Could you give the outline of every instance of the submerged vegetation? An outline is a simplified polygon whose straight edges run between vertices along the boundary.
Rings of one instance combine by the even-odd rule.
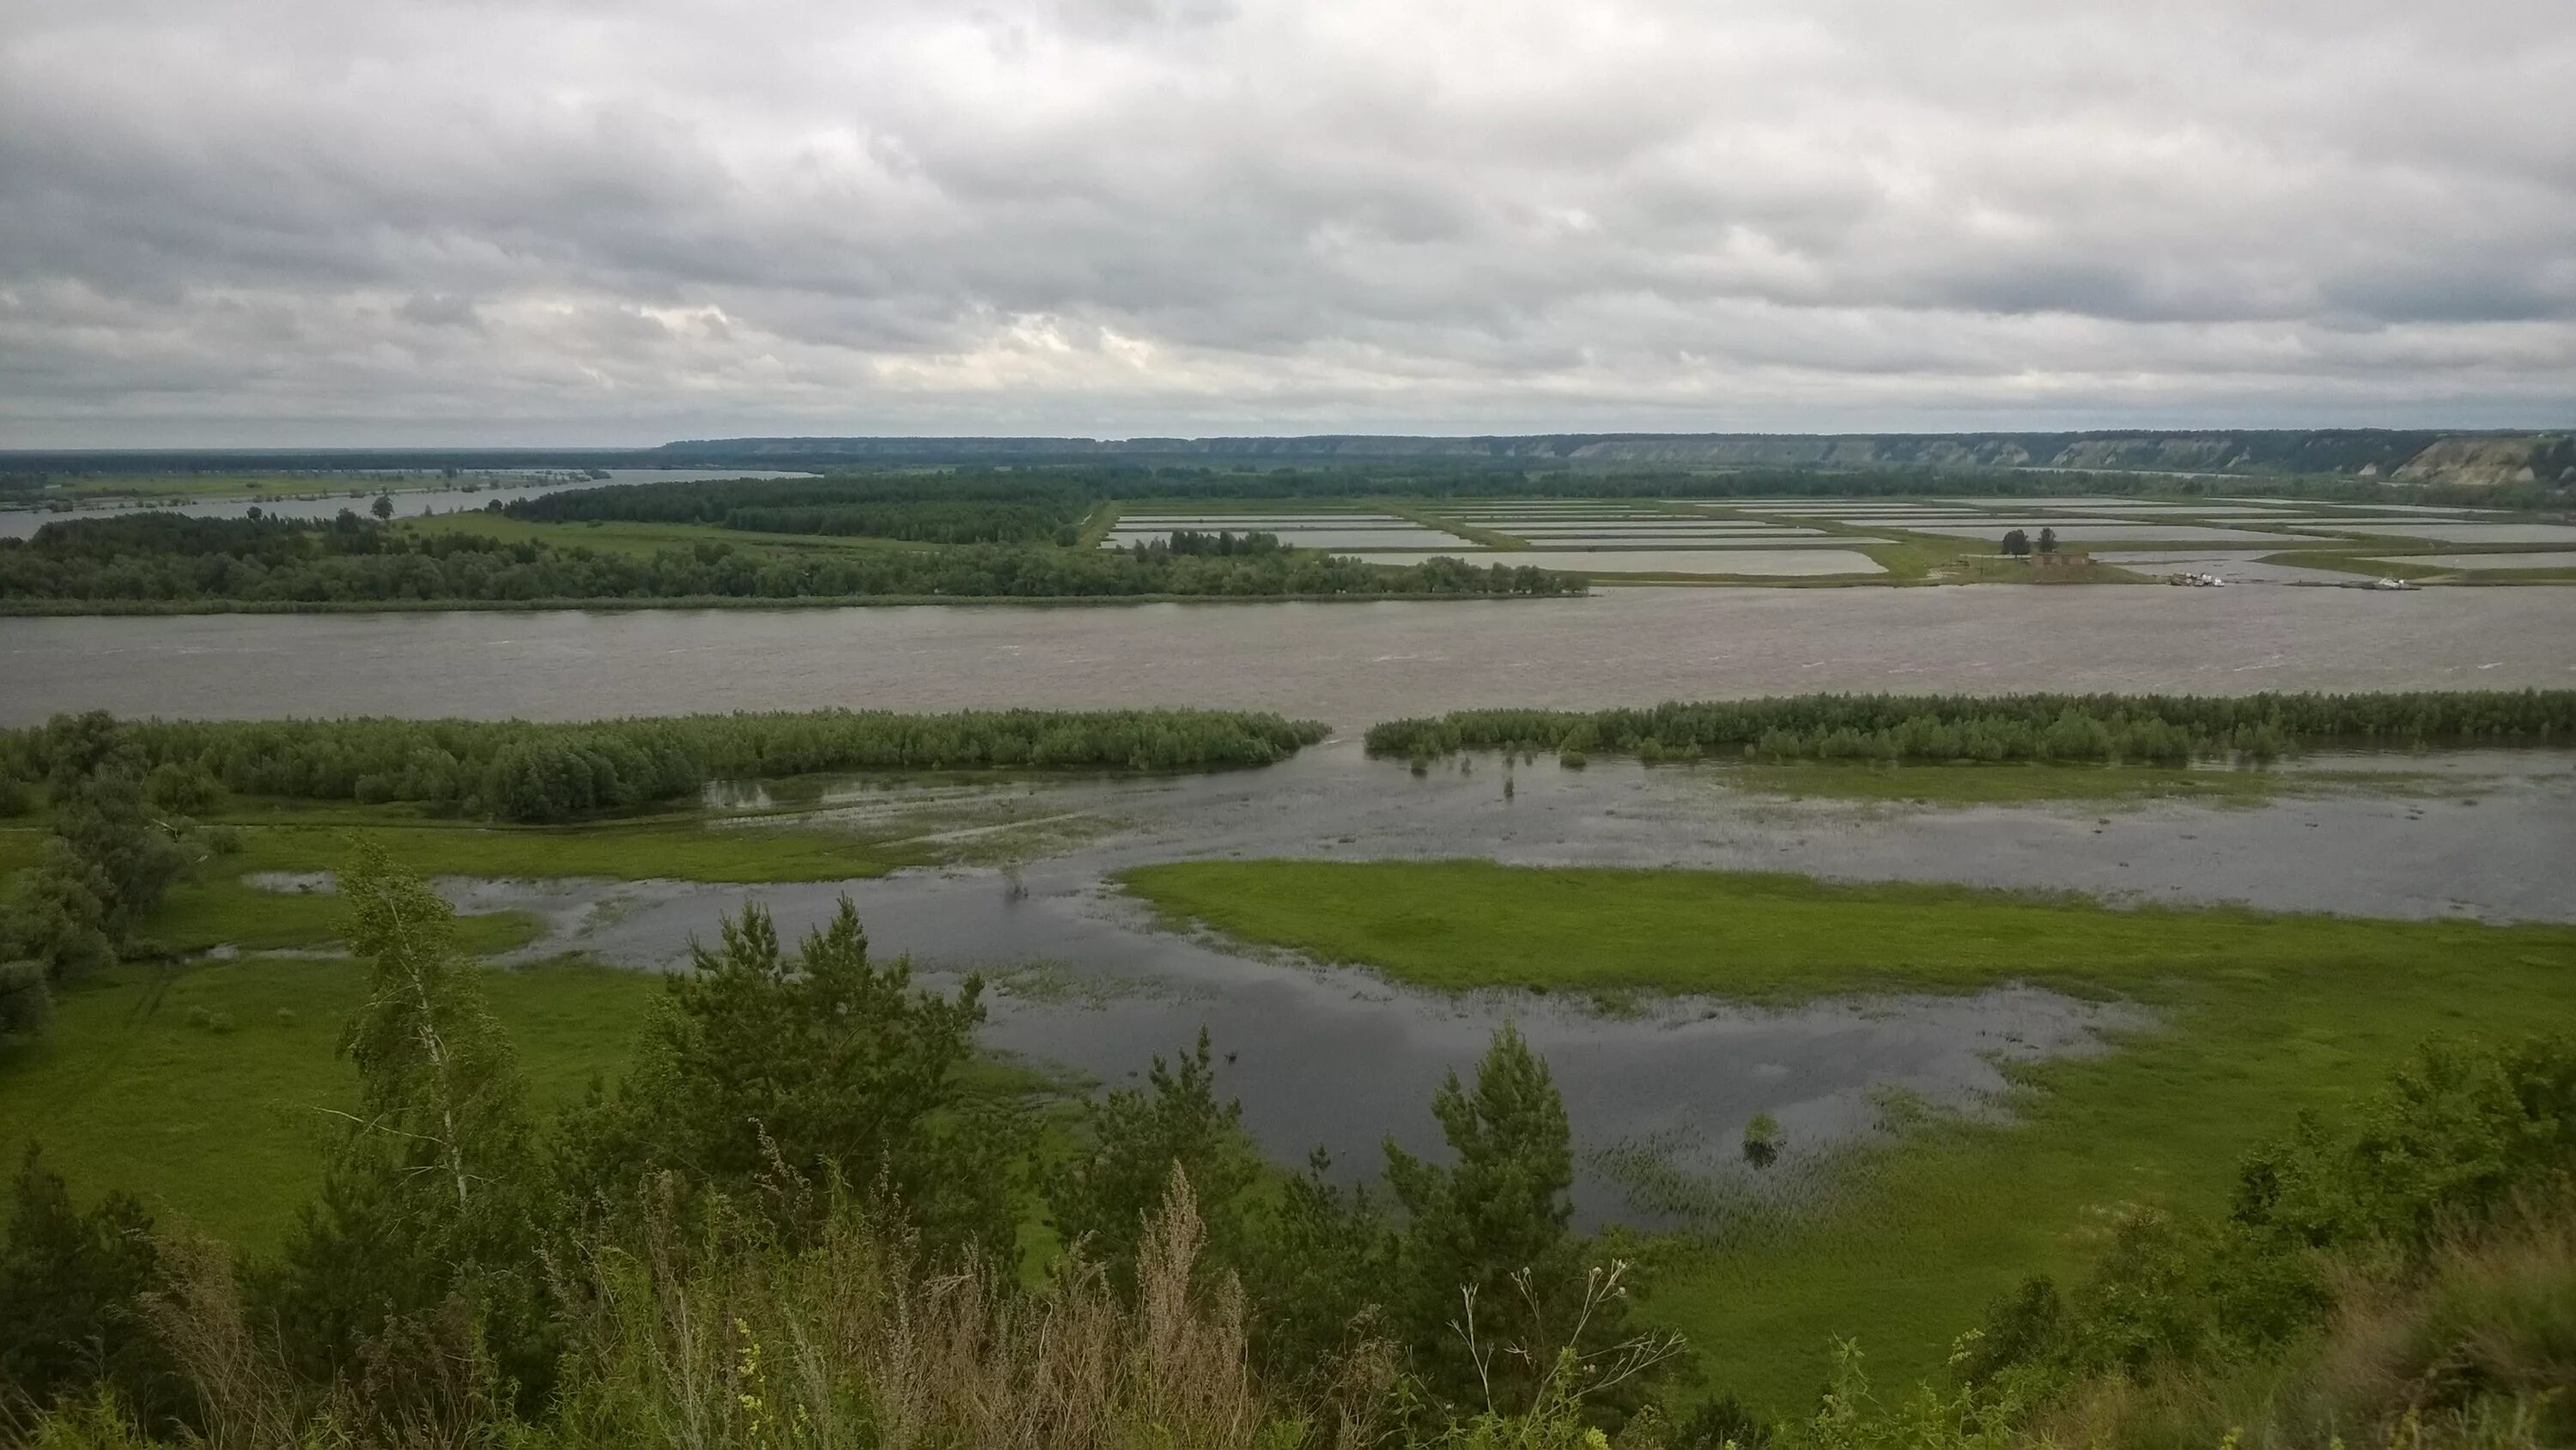
[[[1262,713],[1174,710],[1080,711],[972,711],[943,715],[827,710],[645,718],[569,724],[375,719],[224,722],[112,722],[102,716],[62,717],[45,727],[0,733],[0,776],[41,776],[60,769],[88,732],[115,731],[137,770],[208,802],[228,792],[267,797],[423,804],[445,814],[526,822],[558,821],[689,797],[710,781],[862,770],[1096,769],[1177,771],[1270,764],[1326,737],[1325,725]]]
[[[2381,748],[2550,745],[2576,740],[2576,689],[2508,692],[2268,693],[2243,696],[2099,695],[1918,696],[1812,695],[1597,711],[1477,710],[1375,724],[1365,738],[1370,753],[1427,759],[1464,750],[1615,751],[1651,760],[1719,755],[1773,759],[1956,761],[2110,761],[2172,765],[2211,755],[2270,756],[2330,746]]]

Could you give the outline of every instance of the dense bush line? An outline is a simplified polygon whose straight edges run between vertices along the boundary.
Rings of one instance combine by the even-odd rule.
[[[653,482],[566,491],[514,502],[504,510],[509,516],[540,522],[626,521],[704,524],[745,531],[829,535],[861,535],[940,544],[1049,542],[1068,545],[1093,496],[1081,484],[995,475],[913,477],[860,477]]]
[[[1367,732],[1372,754],[1426,757],[1468,749],[1611,751],[1653,759],[1735,754],[1778,759],[2179,762],[2216,753],[2267,758],[2287,751],[2335,745],[2370,747],[2540,745],[2576,741],[2576,691],[2261,694],[2241,697],[2040,694],[2005,696],[1824,695],[1698,703],[1600,711],[1480,710],[1380,723]]]
[[[2499,1045],[2426,1044],[2378,1091],[2335,1122],[2313,1115],[2241,1160],[2229,1213],[2215,1218],[2131,1205],[2118,1213],[2091,1273],[2065,1288],[2040,1275],[1995,1302],[1956,1364],[1970,1386],[2058,1444],[2220,1444],[2246,1423],[2264,1423],[2273,1443],[2334,1444],[2396,1411],[2418,1421],[2416,1445],[2443,1444],[2442,1420],[2481,1399],[2519,1401],[2518,1421],[2461,1436],[2463,1445],[2570,1444],[2576,1409],[2563,1395],[2576,1354],[2569,1313],[2576,1300],[2576,1074],[2576,1039],[2555,1035]]]
[[[1231,530],[1201,531],[1183,529],[1164,536],[1144,539],[1128,547],[1129,552],[1148,557],[1158,554],[1232,556],[1276,554],[1288,547],[1274,531],[1246,531],[1239,534]]]
[[[638,555],[450,532],[426,533],[384,526],[346,514],[328,524],[262,519],[201,519],[146,513],[47,524],[28,541],[0,541],[0,605],[220,601],[260,604],[462,603],[728,599],[1237,597],[1379,595],[1550,595],[1581,591],[1581,579],[1528,567],[1478,567],[1442,558],[1409,568],[1372,565],[1347,557],[1269,553],[1212,556],[987,544],[935,549],[777,550],[708,543]]]
[[[515,821],[556,821],[688,796],[710,781],[850,770],[1012,768],[1203,769],[1270,764],[1324,738],[1326,727],[1269,714],[1180,710],[963,712],[944,716],[832,710],[812,712],[684,716],[573,724],[376,719],[249,722],[127,722],[117,732],[143,770],[205,777],[209,785],[247,795],[425,804],[445,812]],[[56,771],[55,754],[86,734],[59,720],[48,727],[0,733],[0,758],[26,776]]]

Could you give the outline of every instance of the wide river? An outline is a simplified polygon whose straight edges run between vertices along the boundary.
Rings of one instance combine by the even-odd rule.
[[[1178,705],[1273,708],[1352,730],[1385,718],[1482,705],[1589,706],[1814,691],[2247,691],[2576,686],[2576,589],[2450,588],[2383,594],[2338,588],[1987,587],[1901,589],[1621,588],[1574,600],[502,613],[492,612],[0,619],[0,723],[25,724],[74,708],[189,717],[388,715],[567,719],[693,711],[843,706],[900,709]]]

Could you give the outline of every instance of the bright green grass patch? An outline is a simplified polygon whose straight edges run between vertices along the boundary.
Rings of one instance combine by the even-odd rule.
[[[1120,879],[1169,918],[1200,921],[1244,940],[1294,949],[1324,961],[1366,963],[1405,983],[1447,990],[1523,985],[1557,990],[1652,989],[1772,1000],[1863,989],[1966,991],[2016,979],[2137,991],[2168,979],[2307,969],[2423,971],[2458,958],[2518,953],[2576,963],[2576,929],[2552,926],[2485,927],[2463,922],[2393,922],[2222,909],[2108,909],[2082,898],[1903,883],[1840,885],[1798,876],[1704,871],[1518,868],[1477,861],[1347,863],[1273,860],[1184,862],[1135,868]]]
[[[166,951],[190,955],[220,946],[250,952],[329,948],[343,941],[346,908],[337,894],[320,891],[271,891],[252,886],[217,868],[173,887],[160,906],[141,921],[140,935]],[[473,956],[497,955],[530,944],[543,934],[543,922],[531,913],[508,911],[458,916],[458,948]]]
[[[248,1247],[273,1244],[314,1188],[333,1121],[324,1110],[349,1106],[355,1078],[336,1048],[345,1021],[363,1000],[368,968],[360,962],[252,958],[185,969],[167,977],[130,967],[61,993],[50,1030],[39,1040],[0,1049],[0,1148],[14,1158],[28,1139],[40,1141],[47,1161],[85,1196],[118,1186],[136,1193],[158,1213],[176,1215]],[[618,1069],[659,985],[651,975],[566,964],[488,973],[485,984],[494,1012],[509,1032],[539,1104],[551,1106],[574,1100],[593,1076]],[[231,1018],[230,1032],[192,1023],[191,1008]]]
[[[0,1047],[0,1151],[11,1166],[31,1138],[82,1198],[119,1188],[136,1193],[158,1215],[177,1216],[248,1249],[273,1246],[314,1191],[337,1122],[328,1111],[353,1105],[355,1074],[336,1051],[345,1023],[364,1001],[369,968],[361,961],[253,957],[169,972],[129,966],[60,993],[49,1032],[33,1041]],[[630,1059],[634,1041],[663,986],[661,977],[566,959],[524,968],[486,970],[482,983],[542,1115],[578,1100],[594,1078],[613,1080]],[[1049,1083],[1032,1069],[979,1059],[964,1074],[969,1092],[1016,1095],[1045,1090]],[[192,1008],[230,1018],[229,1031],[192,1021]]]

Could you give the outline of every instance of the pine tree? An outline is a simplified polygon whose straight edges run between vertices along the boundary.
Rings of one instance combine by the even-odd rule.
[[[1471,1312],[1480,1338],[1493,1342],[1534,1328],[1532,1296],[1550,1299],[1573,1274],[1575,1257],[1570,1239],[1572,1166],[1569,1128],[1562,1100],[1544,1063],[1511,1024],[1497,1032],[1469,1090],[1452,1070],[1435,1096],[1432,1109],[1455,1160],[1443,1166],[1417,1157],[1386,1141],[1388,1185],[1409,1216],[1402,1246],[1408,1340],[1425,1359],[1432,1384],[1459,1399],[1472,1398],[1477,1376],[1462,1338]]]
[[[1208,1234],[1211,1259],[1235,1263],[1242,1249],[1241,1198],[1258,1173],[1258,1158],[1240,1129],[1241,1104],[1216,1096],[1209,1035],[1202,1026],[1193,1050],[1170,1062],[1155,1054],[1145,1089],[1118,1089],[1084,1111],[1086,1146],[1063,1164],[1048,1187],[1048,1204],[1060,1236],[1084,1241],[1086,1257],[1105,1266],[1120,1285],[1132,1284],[1135,1254],[1146,1217],[1160,1207],[1175,1165],[1187,1176]]]
[[[30,1143],[12,1185],[7,1215],[0,1223],[0,1388],[14,1390],[24,1404],[47,1405],[60,1396],[83,1396],[102,1384],[113,1389],[128,1408],[152,1418],[169,1410],[168,1363],[157,1342],[137,1316],[137,1299],[158,1282],[158,1256],[150,1218],[132,1196],[114,1192],[86,1212],[75,1208],[62,1177],[43,1168],[36,1146]]]
[[[909,959],[873,964],[854,906],[844,897],[832,922],[807,937],[793,958],[782,951],[770,916],[755,904],[723,924],[719,949],[693,948],[693,970],[672,978],[617,1094],[600,1093],[568,1119],[564,1151],[576,1194],[589,1203],[629,1204],[648,1175],[671,1172],[684,1193],[712,1190],[743,1206],[764,1205],[773,1228],[792,1239],[819,1228],[833,1184],[887,1197],[940,1250],[976,1241],[1007,1255],[1015,1234],[1014,1204],[1024,1132],[1015,1113],[970,1101],[960,1078],[983,1015],[980,979],[970,978],[953,998],[912,990]]]

